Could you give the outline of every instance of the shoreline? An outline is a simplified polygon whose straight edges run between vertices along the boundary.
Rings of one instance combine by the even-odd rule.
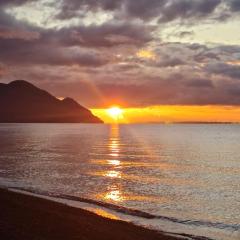
[[[119,220],[114,220],[102,217],[86,210],[73,207],[67,205],[42,198],[0,188],[0,210],[1,214],[0,219],[0,238],[5,240],[29,240],[52,240],[56,239],[61,240],[70,240],[74,239],[85,240],[106,240],[110,239],[119,240],[171,240],[184,239],[180,236],[179,238],[167,235],[161,232],[152,230]]]

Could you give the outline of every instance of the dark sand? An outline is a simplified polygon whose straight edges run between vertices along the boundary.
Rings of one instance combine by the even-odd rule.
[[[66,205],[43,199],[9,191],[8,190],[0,189],[0,240],[70,240],[74,239],[85,240],[159,240],[176,240],[177,238],[172,237],[124,222],[116,220],[110,220],[84,210],[67,206]]]

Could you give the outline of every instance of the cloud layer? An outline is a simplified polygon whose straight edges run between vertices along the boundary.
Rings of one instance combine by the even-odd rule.
[[[130,106],[143,106],[163,104],[173,104],[206,105],[211,104],[240,105],[240,44],[223,44],[220,37],[218,44],[202,43],[186,40],[195,37],[199,23],[209,27],[238,20],[240,8],[240,1],[236,0],[227,1],[221,0],[104,0],[71,0],[65,1],[9,0],[0,2],[0,77],[2,82],[6,82],[16,79],[25,79],[51,91],[57,96],[71,96],[91,107],[100,107],[114,103]],[[164,31],[173,27],[179,30],[171,34],[176,38],[176,42],[169,42],[163,35]],[[45,11],[36,12],[34,19],[30,14],[36,4]],[[184,30],[189,26],[195,30]]]

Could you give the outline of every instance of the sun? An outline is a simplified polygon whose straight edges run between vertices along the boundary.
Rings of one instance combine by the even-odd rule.
[[[106,110],[106,111],[108,115],[112,118],[116,120],[121,119],[123,116],[122,117],[123,111],[121,108],[117,107],[112,107]]]

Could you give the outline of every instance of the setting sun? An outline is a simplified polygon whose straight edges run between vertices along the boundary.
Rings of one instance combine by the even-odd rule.
[[[122,115],[123,111],[121,108],[117,107],[112,107],[106,110],[106,111],[109,116],[115,120],[119,119],[123,117]]]

